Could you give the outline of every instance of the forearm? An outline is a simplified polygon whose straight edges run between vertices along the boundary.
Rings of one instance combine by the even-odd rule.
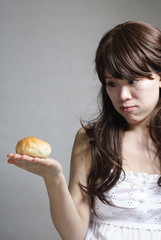
[[[65,179],[65,178],[62,174],[59,178],[55,179],[45,179],[44,178],[47,189],[50,203],[50,207],[51,215],[53,222],[57,230],[61,236],[63,240],[82,240],[84,239],[86,230],[80,215],[78,213],[68,189]]]

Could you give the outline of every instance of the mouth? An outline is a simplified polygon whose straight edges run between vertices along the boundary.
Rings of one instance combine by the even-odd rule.
[[[123,106],[119,108],[124,112],[129,112],[133,110],[134,110],[135,106]]]

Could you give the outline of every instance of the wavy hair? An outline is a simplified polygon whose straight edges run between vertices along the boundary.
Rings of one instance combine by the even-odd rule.
[[[84,126],[86,133],[90,138],[92,163],[91,166],[87,181],[87,187],[80,185],[86,193],[91,195],[91,202],[93,207],[95,195],[104,203],[111,204],[109,199],[105,198],[105,192],[109,191],[114,186],[118,180],[122,171],[122,159],[121,146],[123,134],[128,128],[128,124],[125,120],[115,109],[106,91],[105,80],[105,69],[113,77],[117,79],[125,79],[130,80],[135,78],[144,77],[152,80],[152,71],[161,76],[161,31],[149,23],[138,21],[128,21],[115,27],[104,35],[99,44],[96,52],[95,65],[97,74],[102,85],[100,93],[101,99],[101,108],[99,117],[85,126]],[[161,161],[161,88],[159,101],[152,114],[149,126],[150,135],[157,147],[157,153]],[[158,181],[158,185],[161,185],[161,176]]]

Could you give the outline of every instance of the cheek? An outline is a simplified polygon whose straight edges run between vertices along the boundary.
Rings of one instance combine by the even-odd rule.
[[[158,91],[158,88],[155,86],[151,84],[149,84],[150,82],[147,84],[146,85],[143,81],[143,83],[139,85],[136,89],[134,89],[133,93],[133,97],[139,100],[147,101],[148,98],[151,98],[152,95],[153,97],[157,95]]]
[[[115,103],[117,98],[116,93],[115,93],[112,91],[107,91],[106,89],[106,92],[108,96],[113,104]]]
[[[145,88],[143,89],[145,90],[139,89],[138,90],[136,93],[135,97],[138,101],[139,99],[139,102],[142,102],[142,104],[148,105],[146,104],[151,105],[152,103],[152,105],[156,104],[159,98],[159,89],[155,86],[151,85],[153,86]]]

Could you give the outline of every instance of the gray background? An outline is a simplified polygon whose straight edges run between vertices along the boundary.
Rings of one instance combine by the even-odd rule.
[[[97,110],[97,94],[100,85],[94,70],[94,57],[96,48],[100,39],[105,32],[115,25],[128,20],[145,20],[161,28],[161,0],[155,0],[81,0],[0,0],[0,119],[0,240],[61,240],[52,224],[50,214],[47,194],[43,180],[37,176],[7,164],[7,153],[14,152],[17,141],[26,136],[35,136],[49,142],[52,147],[52,157],[60,161],[63,167],[64,173],[68,182],[70,158],[73,143],[76,131],[80,128],[80,118],[90,119],[96,116]]]

